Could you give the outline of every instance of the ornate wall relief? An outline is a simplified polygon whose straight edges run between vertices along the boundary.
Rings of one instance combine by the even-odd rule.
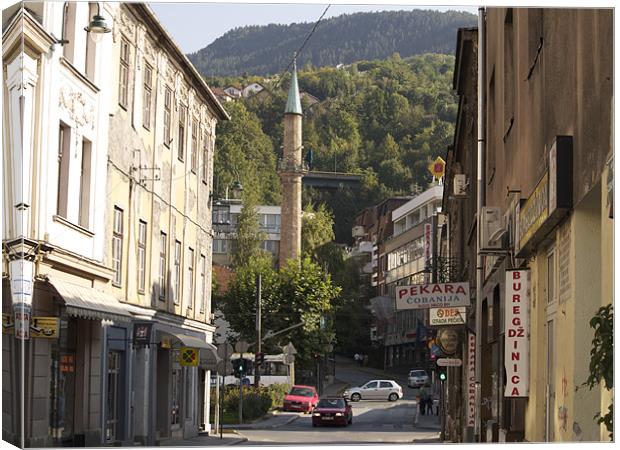
[[[82,92],[76,91],[64,86],[60,91],[59,100],[59,106],[67,112],[71,120],[79,127],[88,127],[92,130],[94,130],[95,124],[95,109],[92,101],[87,98]]]

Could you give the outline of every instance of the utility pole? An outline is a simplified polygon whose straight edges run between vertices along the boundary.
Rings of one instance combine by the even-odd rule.
[[[257,286],[256,309],[256,324],[257,342],[256,346],[255,367],[255,376],[254,383],[257,388],[260,386],[260,356],[262,349],[262,334],[261,325],[262,319],[261,314],[261,305],[262,277],[260,273],[257,276]]]

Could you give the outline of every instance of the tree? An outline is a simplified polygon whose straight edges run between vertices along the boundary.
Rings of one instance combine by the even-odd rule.
[[[244,265],[252,258],[262,254],[261,244],[265,237],[260,230],[256,200],[257,194],[251,191],[244,191],[243,200],[243,206],[239,215],[237,223],[237,230],[234,242],[235,242],[232,254],[232,258],[233,266],[238,267]]]
[[[590,354],[590,362],[589,366],[590,374],[587,380],[581,385],[589,387],[590,390],[599,385],[603,384],[606,390],[613,390],[613,306],[610,304],[600,308],[595,315],[590,321],[590,327],[594,329],[594,337],[592,341],[592,348]],[[597,423],[605,425],[607,430],[610,434],[610,439],[613,440],[613,400],[609,405],[607,413],[603,415],[599,412],[594,418],[598,418]]]
[[[302,253],[311,257],[312,261],[316,261],[316,253],[318,248],[334,239],[333,223],[334,223],[332,214],[327,209],[323,203],[315,210],[313,206],[309,203],[304,210],[302,221]]]

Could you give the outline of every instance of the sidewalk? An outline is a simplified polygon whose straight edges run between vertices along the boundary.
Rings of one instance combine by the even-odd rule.
[[[225,432],[222,439],[220,439],[219,434],[215,435],[201,435],[187,439],[175,439],[167,440],[159,444],[159,446],[182,447],[186,447],[190,446],[201,447],[229,446],[238,444],[247,441],[247,438],[242,437],[235,433]]]
[[[224,425],[224,429],[231,431],[249,429],[271,429],[280,427],[288,424],[296,420],[300,415],[300,413],[288,412],[273,411],[253,422],[245,424],[230,424]]]

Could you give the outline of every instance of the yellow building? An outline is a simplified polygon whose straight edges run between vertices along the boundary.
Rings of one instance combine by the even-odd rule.
[[[167,439],[197,435],[199,430],[209,431],[210,369],[214,369],[215,355],[212,341],[215,328],[211,311],[211,256],[212,252],[211,201],[215,128],[217,121],[229,119],[227,114],[195,69],[163,28],[147,4],[115,4],[112,59],[113,64],[111,106],[108,148],[105,261],[114,271],[110,287],[111,294],[125,304],[134,317],[131,333],[133,345],[129,372],[133,413],[132,441],[151,445]],[[107,352],[108,372],[126,349],[116,341],[111,340]],[[184,348],[198,349],[200,357],[197,366],[184,366],[181,354]],[[123,416],[124,398],[109,396],[120,405],[109,411],[106,420],[113,421],[115,412]],[[111,331],[121,335],[127,334],[119,328]],[[139,338],[146,341],[137,346]]]

